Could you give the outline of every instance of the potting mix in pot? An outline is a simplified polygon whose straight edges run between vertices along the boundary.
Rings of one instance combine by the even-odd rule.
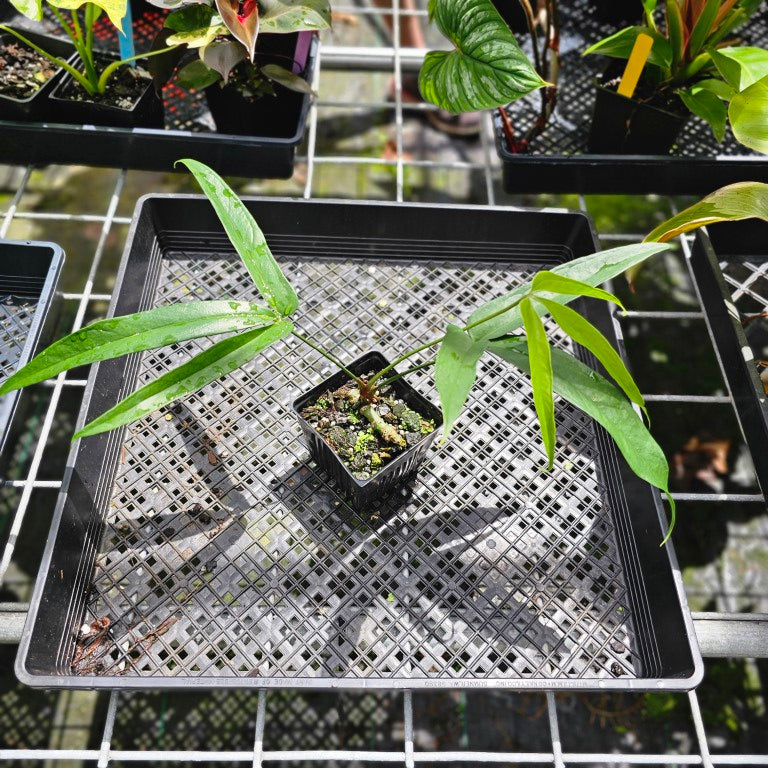
[[[54,74],[57,68],[49,59],[18,42],[9,40],[0,47],[0,94],[17,99],[25,99],[30,97],[42,87]]]

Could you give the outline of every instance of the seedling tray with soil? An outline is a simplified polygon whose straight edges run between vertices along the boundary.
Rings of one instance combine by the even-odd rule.
[[[671,548],[659,546],[667,526],[657,492],[628,471],[627,476],[611,439],[582,412],[557,402],[557,463],[548,473],[527,376],[489,358],[449,441],[431,448],[416,475],[396,491],[357,511],[307,449],[290,404],[316,387],[335,392],[344,382],[324,384],[338,369],[290,336],[249,363],[173,405],[124,428],[76,441],[20,648],[16,672],[25,683],[41,687],[200,688],[213,687],[619,689],[684,689],[697,685],[702,669]],[[596,250],[590,222],[584,215],[491,208],[262,199],[247,200],[288,280],[301,298],[295,322],[324,349],[352,363],[375,347],[394,357],[442,330],[454,313],[504,293],[539,270]],[[121,315],[190,298],[256,298],[256,289],[205,197],[150,196],[138,204],[109,313]],[[209,344],[202,339],[95,365],[86,388],[80,426],[144,383]],[[585,316],[616,342],[618,325],[604,302],[583,302]],[[418,369],[406,379],[425,399],[437,403],[430,373]]]
[[[617,27],[599,21],[590,0],[575,0],[559,5],[561,58],[556,110],[544,132],[534,140],[528,152],[515,153],[509,150],[498,110],[493,114],[497,146],[502,163],[504,188],[511,193],[566,192],[625,194],[656,192],[672,194],[691,193],[702,194],[735,181],[768,181],[768,158],[739,145],[728,130],[724,142],[718,145],[705,121],[692,117],[687,121],[670,153],[650,155],[623,155],[587,148],[595,95],[595,81],[605,71],[610,60],[603,56],[581,56],[588,46],[616,31]],[[540,96],[536,92],[510,105],[506,111],[518,137],[531,126],[539,114]],[[768,7],[763,6],[738,33],[742,44],[768,47]],[[639,1],[636,5],[639,18],[643,10]]]

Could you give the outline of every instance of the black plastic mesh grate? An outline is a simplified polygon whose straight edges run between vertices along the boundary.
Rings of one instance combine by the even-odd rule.
[[[586,153],[586,146],[594,103],[594,79],[605,70],[610,59],[599,55],[582,56],[584,49],[626,25],[605,24],[597,18],[594,4],[588,0],[570,0],[558,6],[561,29],[561,60],[557,107],[544,133],[534,140],[531,149],[535,155],[569,155]],[[715,139],[709,126],[700,118],[692,117],[686,124],[671,154],[683,157],[713,157],[719,155],[758,155],[736,142],[729,130],[724,141],[720,145]],[[535,93],[507,107],[513,126],[522,134],[537,116],[540,102],[539,94]],[[742,28],[737,31],[738,38],[746,45],[765,46],[768,41],[768,8],[763,8]]]
[[[0,281],[0,379],[4,379],[15,371],[22,356],[26,342],[39,302],[39,298],[22,297],[4,292]]]
[[[507,367],[490,361],[482,365],[482,380],[451,443],[437,451],[403,498],[378,506],[364,519],[349,508],[309,460],[289,410],[291,399],[329,372],[316,357],[290,342],[277,345],[251,364],[166,411],[148,417],[125,433],[85,622],[107,615],[112,621],[111,641],[73,665],[76,674],[123,675],[454,679],[556,677],[606,678],[638,675],[631,616],[611,523],[596,471],[594,437],[587,418],[567,407],[558,407],[559,458],[556,470],[547,475],[527,381]],[[373,347],[396,351],[440,331],[454,306],[469,306],[503,292],[532,272],[525,264],[503,265],[490,261],[461,264],[461,256],[476,257],[479,250],[455,244],[451,260],[410,261],[409,256],[424,255],[425,244],[403,241],[356,241],[283,236],[270,240],[302,298],[301,328],[349,360]],[[254,295],[240,264],[218,254],[208,257],[171,247],[165,250],[153,305],[186,299]],[[192,341],[176,349],[146,353],[141,362],[141,382],[205,345]],[[434,397],[427,374],[413,378],[418,390]],[[530,262],[557,255],[530,251]]]

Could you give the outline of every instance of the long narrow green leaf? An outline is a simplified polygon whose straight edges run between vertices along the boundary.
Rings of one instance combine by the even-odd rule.
[[[466,402],[467,398],[476,378],[476,366],[486,347],[486,342],[478,342],[457,326],[449,324],[444,339],[441,344],[436,357],[434,378],[440,399],[443,416],[443,440],[447,439]]]
[[[548,460],[548,470],[553,466],[555,443],[555,428],[552,371],[551,352],[543,323],[534,308],[530,299],[525,297],[520,303],[520,309],[528,339],[528,344],[530,351],[530,376],[533,389],[534,403],[541,429],[542,437]]]
[[[704,7],[695,24],[690,36],[688,46],[689,58],[692,59],[696,57],[704,45],[709,35],[721,4],[721,0],[706,0]]]
[[[619,247],[591,254],[552,268],[550,272],[578,280],[593,286],[599,285],[624,272],[631,267],[666,249],[664,245],[655,245],[646,243]],[[530,291],[532,281],[528,281],[509,292],[478,307],[469,317],[467,327],[472,337],[477,340],[498,338],[514,331],[521,326],[522,322],[519,308],[515,307],[506,311],[504,309],[520,299]],[[568,303],[574,297],[553,295],[548,298],[562,304]]]
[[[683,55],[683,21],[680,8],[675,0],[670,0],[665,6],[668,34],[671,50],[671,68],[674,69],[682,59]]]
[[[576,342],[591,351],[602,364],[608,373],[622,389],[630,400],[638,405],[648,418],[647,410],[641,393],[618,353],[602,333],[594,326],[577,312],[569,307],[541,298],[541,303],[545,306],[559,326]]]
[[[574,296],[587,296],[615,303],[624,311],[624,306],[618,297],[604,290],[592,286],[585,282],[554,273],[550,271],[540,271],[534,277],[532,284],[532,290],[537,293],[542,292],[548,292]]]
[[[601,424],[612,437],[631,469],[642,479],[663,491],[669,500],[671,511],[670,524],[662,543],[667,541],[674,527],[676,515],[675,503],[669,492],[668,483],[669,468],[663,452],[629,402],[610,382],[571,355],[557,348],[552,348],[553,386],[554,391]],[[492,342],[487,349],[530,375],[532,369],[528,347],[525,340],[516,339]]]
[[[225,339],[213,345],[187,362],[152,381],[92,421],[74,435],[73,440],[117,428],[142,417],[186,395],[194,392],[243,365],[265,348],[293,331],[293,323],[283,320],[266,327],[248,331]]]
[[[275,260],[269,248],[263,233],[244,204],[218,174],[206,165],[193,159],[182,159],[177,161],[185,165],[193,174],[213,206],[232,244],[242,259],[258,289],[269,305],[284,316],[288,316],[298,307],[298,297]]]
[[[43,380],[75,367],[195,338],[239,331],[249,328],[267,326],[275,321],[274,312],[254,303],[231,300],[191,301],[95,322],[53,343],[0,385],[0,395]]]

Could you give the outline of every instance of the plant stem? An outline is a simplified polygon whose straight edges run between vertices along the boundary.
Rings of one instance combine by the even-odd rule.
[[[401,373],[399,373],[380,382],[379,383],[378,387],[381,388],[410,374],[417,371],[428,368],[434,365],[435,360],[433,360],[410,368]]]
[[[98,81],[98,92],[104,94],[109,78],[119,67],[136,60],[146,58],[168,52],[175,49],[178,46],[170,46],[165,48],[145,53],[140,54],[113,62],[106,67],[102,73]]]
[[[444,339],[445,335],[417,347],[401,355],[371,378],[368,383],[370,386],[376,383],[383,374],[387,373],[398,364],[422,351],[441,343]],[[472,323],[465,325],[462,330],[467,331],[481,324],[497,317],[509,311],[519,304],[525,296],[520,296],[514,300],[511,304],[507,305],[485,317]]]
[[[80,23],[78,13],[76,9],[71,9],[71,15],[76,37],[79,42],[79,47],[80,57],[83,62],[85,72],[85,76],[93,88],[97,89],[98,77],[95,68],[93,58],[89,51]],[[89,93],[93,94],[94,90],[89,90]]]
[[[294,330],[293,335],[316,351],[353,379],[359,386],[363,384],[362,380],[348,369],[345,365],[332,355],[305,336]]]

